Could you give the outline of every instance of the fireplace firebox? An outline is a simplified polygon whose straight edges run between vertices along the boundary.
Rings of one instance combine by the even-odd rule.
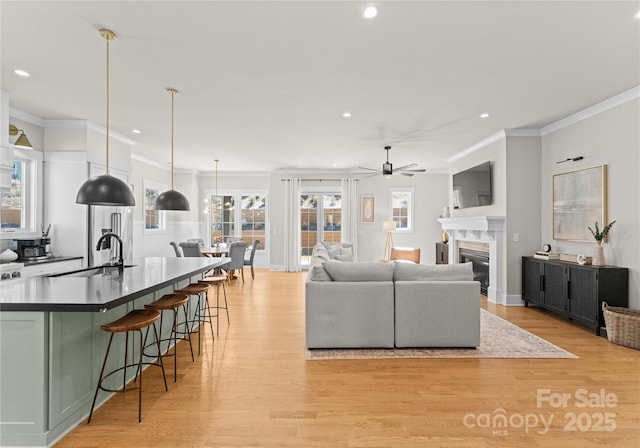
[[[480,282],[481,290],[481,294],[487,296],[489,284],[490,262],[488,253],[464,248],[459,248],[459,262],[461,263],[472,262],[474,276],[474,280]]]

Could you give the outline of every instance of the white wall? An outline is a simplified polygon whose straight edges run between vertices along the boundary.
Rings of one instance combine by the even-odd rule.
[[[640,202],[638,192],[640,188],[640,100],[636,95],[634,99],[542,136],[541,185],[542,205],[541,209],[542,241],[551,243],[557,252],[591,255],[595,246],[595,242],[575,242],[552,240],[552,179],[554,174],[605,164],[608,168],[608,221],[617,220],[610,233],[609,242],[604,244],[605,256],[608,264],[626,267],[630,269],[630,308],[640,309]],[[583,155],[584,160],[557,164],[558,161]]]

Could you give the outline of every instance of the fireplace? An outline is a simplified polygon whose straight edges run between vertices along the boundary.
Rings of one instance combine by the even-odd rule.
[[[518,305],[522,303],[520,296],[509,296],[504,293],[506,271],[503,248],[505,243],[504,238],[505,216],[465,216],[463,217],[442,218],[438,220],[449,236],[449,258],[450,262],[458,263],[463,261],[461,257],[461,252],[468,252],[467,256],[473,256],[474,268],[478,279],[482,284],[482,293],[486,294],[488,301],[505,305]],[[488,282],[486,277],[488,270]]]
[[[488,292],[490,273],[490,260],[488,248],[484,251],[476,250],[464,247],[459,247],[458,259],[460,263],[472,262],[474,276],[474,280],[480,282],[481,294],[487,296]]]

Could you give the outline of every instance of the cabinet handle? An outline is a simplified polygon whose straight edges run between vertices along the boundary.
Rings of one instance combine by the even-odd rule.
[[[539,278],[539,287],[540,291],[544,291],[544,275],[540,275]]]

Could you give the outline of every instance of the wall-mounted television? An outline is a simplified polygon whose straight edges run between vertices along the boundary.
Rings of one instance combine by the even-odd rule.
[[[488,161],[452,175],[453,187],[453,205],[454,209],[460,209],[479,206],[487,206],[492,204],[491,171],[491,163]]]

